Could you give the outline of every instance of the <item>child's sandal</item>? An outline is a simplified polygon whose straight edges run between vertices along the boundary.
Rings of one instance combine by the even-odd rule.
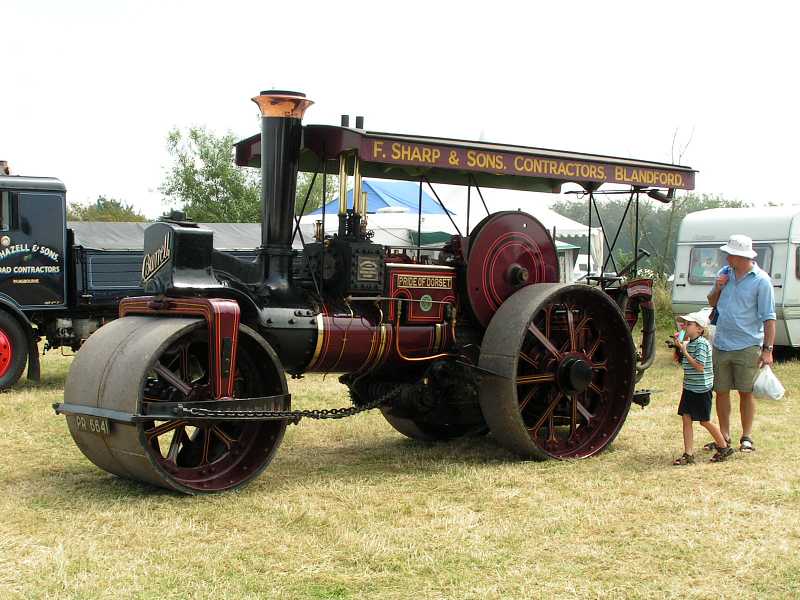
[[[694,456],[687,453],[685,453],[680,457],[673,461],[673,466],[683,466],[693,464],[695,463]]]
[[[719,449],[712,457],[709,461],[715,463],[724,461],[730,457],[734,454],[734,449],[729,445],[724,448]]]
[[[720,451],[720,447],[713,441],[708,443],[703,446],[703,450],[708,451]],[[727,447],[728,446],[730,446],[731,442],[730,438],[726,438]]]

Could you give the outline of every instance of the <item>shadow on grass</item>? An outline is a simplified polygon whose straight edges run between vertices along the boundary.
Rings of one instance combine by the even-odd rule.
[[[316,485],[330,481],[360,485],[367,481],[379,482],[398,475],[431,476],[466,467],[525,463],[499,446],[490,437],[468,438],[445,442],[427,442],[391,437],[365,440],[353,439],[352,443],[341,446],[314,447],[286,445],[280,448],[276,458],[251,484],[263,477],[271,479],[268,485],[271,493],[312,483]],[[25,483],[38,482],[21,500],[43,508],[56,503],[61,511],[82,512],[109,508],[109,502],[146,500],[150,503],[185,498],[183,494],[141,482],[121,478],[101,470],[85,459],[59,468],[48,467],[34,468],[25,473]],[[540,470],[559,468],[559,461],[527,462]],[[201,494],[197,498],[211,498],[220,494]]]

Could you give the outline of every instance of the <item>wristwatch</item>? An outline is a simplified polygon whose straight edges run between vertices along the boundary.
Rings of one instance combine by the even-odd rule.
[[[762,345],[762,351],[767,351],[772,352],[773,350],[773,346],[771,345]]]

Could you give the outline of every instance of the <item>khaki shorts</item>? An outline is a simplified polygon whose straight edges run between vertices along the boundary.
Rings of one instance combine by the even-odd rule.
[[[714,383],[713,390],[725,392],[733,389],[742,392],[752,392],[754,383],[758,370],[758,363],[761,351],[760,346],[752,346],[740,350],[730,351],[724,351],[714,348],[713,353]]]

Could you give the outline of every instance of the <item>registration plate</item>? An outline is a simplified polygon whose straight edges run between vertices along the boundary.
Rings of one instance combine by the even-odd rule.
[[[76,426],[78,430],[93,433],[100,435],[110,435],[110,423],[107,418],[101,417],[82,415],[75,415],[74,417]]]

